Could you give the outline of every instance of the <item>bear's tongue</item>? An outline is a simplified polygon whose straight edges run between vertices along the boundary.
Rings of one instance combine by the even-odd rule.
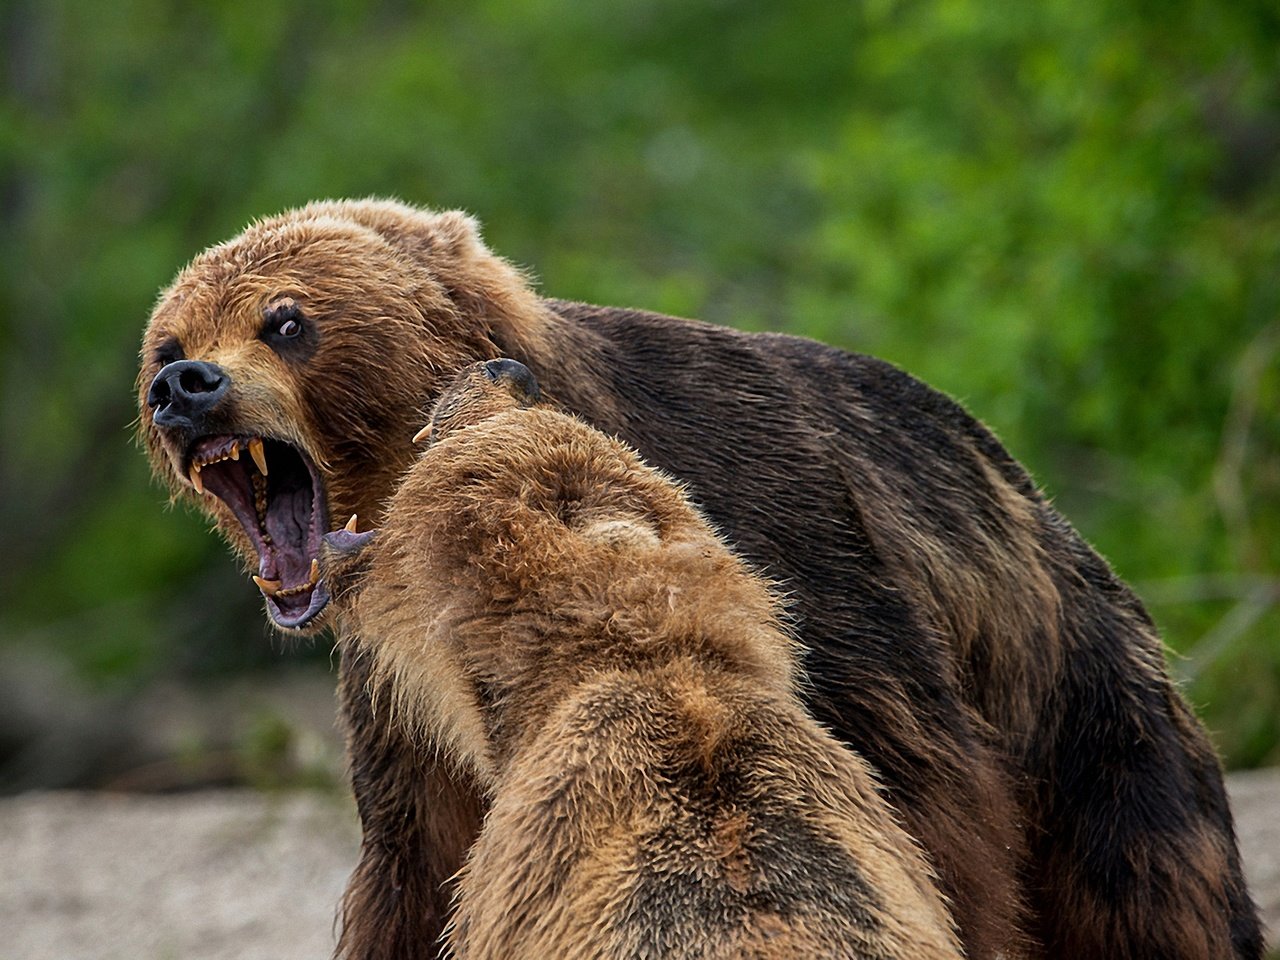
[[[259,574],[254,579],[267,601],[268,612],[279,627],[301,627],[321,611],[328,594],[317,587],[320,538],[326,527],[326,508],[320,477],[308,459],[295,446],[279,441],[255,438],[244,441],[230,437],[203,439],[192,453],[192,481],[220,499],[230,508],[259,554]],[[252,456],[238,456],[243,446]]]
[[[265,511],[259,515],[264,546],[260,554],[259,585],[267,599],[288,618],[292,619],[303,612],[309,604],[310,594],[318,579],[318,545],[311,542],[312,519],[314,512],[311,485],[296,486],[271,483],[269,477]]]

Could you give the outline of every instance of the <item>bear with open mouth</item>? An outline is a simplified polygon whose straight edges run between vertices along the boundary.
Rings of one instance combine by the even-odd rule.
[[[430,447],[395,492],[377,532],[348,529],[329,535],[322,570],[335,600],[348,655],[370,659],[375,702],[423,745],[468,768],[490,798],[489,813],[458,880],[448,955],[479,960],[562,957],[629,958],[845,957],[890,960],[960,960],[953,924],[926,861],[879,794],[869,766],[806,716],[798,700],[796,652],[770,587],[732,554],[671,480],[644,464],[634,451],[572,417],[538,404],[537,383],[524,365],[504,359],[475,364],[444,392],[429,428]]]
[[[179,497],[200,504],[243,559],[272,621],[285,630],[316,630],[328,619],[318,553],[330,520],[356,514],[375,527],[414,454],[408,443],[456,372],[478,361],[510,356],[529,367],[549,401],[638,450],[644,460],[686,484],[692,500],[741,556],[787,592],[808,682],[800,691],[809,713],[878,772],[893,810],[930,860],[968,956],[1258,958],[1263,947],[1243,878],[1220,768],[1208,739],[1166,672],[1160,639],[1140,602],[1048,502],[991,433],[954,403],[888,364],[795,337],[749,333],[641,312],[543,299],[517,270],[485,247],[471,218],[368,199],[317,203],[260,222],[196,257],[161,295],[144,336],[139,377],[140,433],[156,471]],[[367,663],[344,658],[340,683],[354,791],[364,831],[361,856],[344,902],[339,954],[363,960],[431,955],[448,919],[453,879],[479,829],[488,803],[471,770],[452,767],[405,737],[371,706]]]

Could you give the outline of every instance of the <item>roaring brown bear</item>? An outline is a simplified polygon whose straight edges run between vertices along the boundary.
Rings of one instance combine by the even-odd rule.
[[[458,959],[847,957],[851,960],[961,960],[951,919],[922,855],[879,794],[869,767],[804,713],[797,695],[795,652],[768,586],[725,547],[672,481],[644,464],[632,450],[572,417],[536,405],[536,382],[524,366],[505,358],[469,366],[445,392],[431,426],[432,447],[403,480],[376,534],[351,528],[329,535],[320,570],[337,606],[343,642],[370,660],[373,685],[410,738],[466,767],[490,800],[489,812],[459,876],[447,952]]]
[[[326,596],[315,561],[329,517],[357,514],[374,524],[412,457],[409,439],[454,373],[473,361],[512,356],[530,367],[550,400],[638,450],[645,460],[685,483],[694,502],[741,555],[788,592],[809,682],[802,692],[810,713],[876,770],[899,817],[929,857],[970,958],[1026,953],[1062,958],[1255,958],[1262,954],[1258,918],[1245,888],[1219,764],[1204,732],[1166,674],[1161,643],[1141,603],[1041,496],[1030,479],[987,430],[951,401],[883,362],[789,336],[747,333],[650,314],[541,299],[516,270],[483,246],[472,219],[380,201],[321,202],[260,222],[196,258],[161,296],[145,334],[138,385],[142,435],[157,470],[180,496],[198,500],[255,573],[272,621],[288,630],[320,624]],[[416,748],[371,709],[366,667],[346,661],[341,682],[354,790],[364,829],[363,850],[345,900],[340,955],[361,960],[429,955],[447,919],[452,877],[478,831],[485,805],[473,777]]]

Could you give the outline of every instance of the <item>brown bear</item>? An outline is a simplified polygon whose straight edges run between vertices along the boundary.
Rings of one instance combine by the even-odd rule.
[[[634,451],[574,418],[537,405],[536,381],[525,367],[505,358],[473,365],[447,388],[431,421],[431,446],[393,495],[378,533],[331,533],[322,575],[337,604],[344,642],[370,661],[373,688],[386,692],[385,710],[426,750],[439,750],[470,771],[490,801],[488,814],[458,880],[448,955],[460,958],[804,958],[961,959],[951,919],[918,847],[895,820],[864,761],[815,724],[798,703],[795,650],[769,587],[726,548],[672,480],[644,464]]]
[[[161,295],[144,336],[139,380],[140,430],[159,475],[206,510],[256,575],[271,619],[285,629],[312,629],[323,621],[325,590],[314,562],[329,517],[357,514],[375,524],[412,455],[406,444],[454,373],[473,361],[512,356],[532,369],[549,400],[637,449],[645,460],[687,484],[690,496],[731,545],[789,594],[808,683],[801,692],[812,715],[877,770],[893,808],[930,858],[970,958],[1027,950],[1055,957],[1259,957],[1262,939],[1245,886],[1218,761],[1202,729],[1166,674],[1160,640],[1140,602],[1051,506],[994,437],[956,404],[887,364],[790,336],[748,333],[634,311],[546,300],[515,269],[485,248],[471,218],[383,201],[320,202],[265,220],[198,256]],[[414,747],[371,710],[365,665],[346,661],[341,681],[354,791],[365,831],[362,853],[345,900],[340,954],[359,959],[427,955],[446,922],[452,877],[478,830],[485,803],[471,776]]]

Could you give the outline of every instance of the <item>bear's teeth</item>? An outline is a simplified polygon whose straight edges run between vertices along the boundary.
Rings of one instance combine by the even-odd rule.
[[[432,431],[432,425],[429,423],[413,435],[412,442],[417,443],[429,438]]]
[[[200,474],[201,466],[196,463],[192,463],[189,473],[189,478],[192,484],[198,493],[203,494],[204,489]]]
[[[255,508],[257,513],[260,531],[266,536],[266,518],[267,502],[266,483],[260,474],[253,474],[252,478],[255,500]]]
[[[312,590],[316,585],[319,579],[319,559],[312,558],[308,581],[290,587],[284,588],[280,579],[270,580],[254,575],[252,580],[266,596],[283,598],[292,597]]]
[[[348,532],[353,533],[357,532],[357,514],[353,513],[344,528]]]
[[[229,455],[232,460],[238,461],[240,453],[240,444],[238,440],[232,442],[232,444]]]
[[[251,457],[263,477],[268,475],[268,471],[264,448],[263,441],[260,437],[253,437],[247,443]]]

